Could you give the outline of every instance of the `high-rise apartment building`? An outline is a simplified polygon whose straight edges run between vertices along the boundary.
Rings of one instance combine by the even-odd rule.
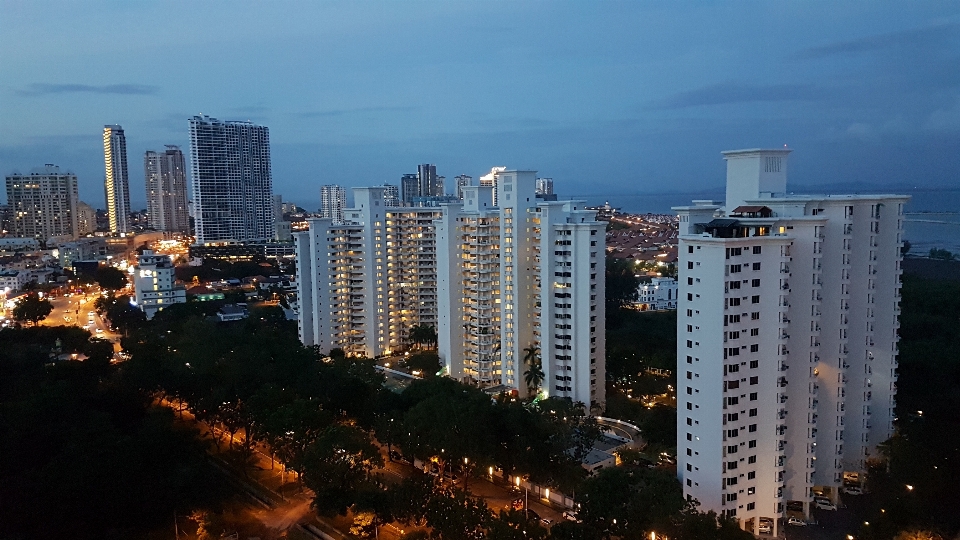
[[[105,195],[111,233],[125,234],[131,231],[130,216],[130,201],[126,146],[124,130],[118,125],[105,125],[103,132],[105,167]]]
[[[96,230],[96,210],[88,204],[78,200],[77,207],[77,236],[81,236],[92,233]]]
[[[7,199],[12,218],[12,236],[35,238],[42,241],[50,239],[75,239],[79,231],[78,216],[78,206],[79,202],[76,174],[62,171],[56,165],[48,164],[44,168],[35,170],[26,175],[12,174],[6,177],[6,187]]]
[[[422,164],[418,166],[419,196],[424,197],[434,197],[444,195],[443,177],[438,177],[436,170],[436,166],[432,164]]]
[[[347,205],[346,191],[342,186],[336,185],[322,185],[320,189],[321,206],[320,207],[320,217],[330,219],[337,223],[343,222],[343,212]]]
[[[196,240],[198,244],[238,241],[265,241],[274,237],[274,221],[272,200],[272,183],[269,136],[269,128],[246,122],[222,121],[206,116],[195,116],[190,119],[192,186],[194,201]]]
[[[553,195],[554,193],[553,178],[537,178],[536,185],[536,193],[539,195]]]
[[[189,219],[187,203],[187,186],[185,160],[182,152],[178,146],[167,145],[165,152],[145,151],[144,161],[148,222],[149,226],[158,231],[189,233]]]
[[[158,311],[173,304],[186,302],[186,296],[184,286],[176,284],[175,268],[169,256],[165,255],[158,255],[149,250],[145,250],[138,258],[138,263],[135,269],[134,278],[134,285],[136,301],[148,319],[152,319]]]
[[[397,207],[401,206],[400,189],[395,185],[385,184],[383,185],[384,193],[384,202],[387,207]]]
[[[743,527],[756,531],[761,520],[771,519],[774,535],[788,503],[800,504],[808,515],[814,487],[835,500],[846,472],[863,473],[867,460],[878,456],[877,445],[892,435],[895,401],[903,212],[909,197],[894,195],[786,195],[787,150],[742,150],[723,153],[727,163],[727,189],[725,206],[697,200],[693,206],[674,208],[680,214],[678,332],[678,472],[686,496],[698,499],[702,511],[712,510],[738,519]]]
[[[414,199],[421,196],[420,185],[418,174],[405,174],[401,177],[400,184],[400,191],[402,204],[409,206],[412,206]]]
[[[443,205],[443,217],[437,221],[437,250],[439,294],[439,354],[449,376],[485,386],[501,384],[524,395],[528,393],[525,376],[531,351],[539,358],[544,377],[539,386],[546,397],[566,397],[592,408],[602,407],[605,401],[604,374],[605,358],[604,321],[605,223],[597,221],[595,212],[585,210],[579,201],[541,202],[535,196],[535,171],[509,171],[504,168],[491,172],[500,206],[495,206],[493,185],[464,186],[464,202]]]
[[[437,298],[435,232],[433,221],[441,215],[438,208],[393,207],[385,205],[383,186],[366,188],[354,188],[354,206],[344,210],[344,219],[339,222],[326,218],[309,219],[310,231],[296,234],[299,302],[298,311],[300,338],[305,345],[318,345],[324,352],[340,347],[351,355],[373,357],[384,355],[410,346],[409,330],[416,325],[437,326]]]
[[[472,185],[472,177],[464,174],[465,175],[459,175],[455,177],[456,191],[456,195],[458,199],[463,200],[463,194],[462,190],[464,187]]]
[[[506,171],[506,167],[493,167],[490,173],[484,175],[479,178],[479,185],[482,186],[492,187],[494,200],[493,201],[494,206],[499,205],[498,194],[498,187],[497,183],[498,179],[498,174]]]

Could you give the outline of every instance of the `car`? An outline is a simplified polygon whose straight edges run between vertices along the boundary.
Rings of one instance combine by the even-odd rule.
[[[828,500],[818,499],[813,502],[816,508],[821,510],[836,511],[838,507],[833,503]]]
[[[772,532],[772,528],[771,524],[767,523],[760,523],[758,527],[758,532],[760,533],[764,533],[768,534]]]
[[[803,512],[803,503],[800,501],[789,501],[786,505],[787,511],[794,511]]]
[[[861,487],[855,486],[847,487],[843,488],[843,493],[850,495],[861,495],[864,493]]]
[[[101,328],[97,328],[96,331],[97,334],[101,334],[103,333],[103,329]]]
[[[792,517],[788,518],[787,524],[793,526],[805,526],[808,524],[803,520],[795,517]]]
[[[563,512],[563,518],[566,520],[575,522],[579,522],[580,520],[576,517],[576,513],[570,510],[568,510]]]
[[[545,526],[549,526],[553,524],[553,520],[549,518],[540,518],[540,523]]]

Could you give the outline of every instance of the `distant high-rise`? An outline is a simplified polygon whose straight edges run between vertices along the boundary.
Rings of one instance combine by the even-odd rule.
[[[196,240],[198,244],[232,241],[266,241],[274,236],[274,225],[270,149],[268,128],[247,122],[221,121],[208,116],[194,116],[190,120],[192,187],[194,197]]]
[[[418,195],[422,197],[426,197],[442,195],[442,191],[437,193],[438,181],[436,170],[436,166],[431,164],[422,164],[418,166],[418,174],[419,191]]]
[[[92,233],[96,230],[96,210],[88,204],[78,200],[77,207],[77,222],[78,226],[77,231],[77,236],[80,236]]]
[[[551,195],[554,193],[553,182],[553,178],[537,178],[536,183],[536,194],[541,195]]]
[[[159,231],[163,231],[189,233],[189,218],[187,204],[187,187],[184,155],[178,146],[167,145],[165,152],[146,151],[144,159],[148,222],[149,226]]]
[[[412,205],[414,198],[421,196],[419,178],[417,174],[404,174],[401,178],[400,184],[401,200],[404,205]]]
[[[384,205],[388,207],[397,207],[401,206],[400,190],[397,186],[389,184],[385,184],[382,186],[384,189]]]
[[[343,210],[346,206],[346,192],[343,186],[335,185],[323,185],[320,189],[321,202],[320,213],[320,218],[329,218],[335,223],[339,223],[343,222]]]
[[[103,132],[105,167],[105,194],[111,232],[125,234],[131,230],[130,221],[130,198],[125,136],[123,128],[118,125],[105,125]]]
[[[479,186],[493,187],[493,206],[499,206],[498,173],[506,172],[506,167],[493,167],[489,173],[480,177],[479,182]]]
[[[12,228],[13,236],[34,238],[43,241],[53,238],[75,238],[78,230],[78,206],[77,175],[67,172],[61,173],[59,167],[48,163],[44,168],[35,170],[28,175],[12,174],[6,177],[7,200],[13,217]]]
[[[468,175],[463,174],[455,177],[456,191],[456,195],[458,199],[463,200],[463,188],[472,184],[472,177]]]

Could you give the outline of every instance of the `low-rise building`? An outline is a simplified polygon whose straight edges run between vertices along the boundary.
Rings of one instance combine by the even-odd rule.
[[[6,293],[20,291],[26,284],[30,282],[30,277],[29,272],[22,270],[4,270],[0,272],[0,292]]]
[[[155,254],[150,250],[146,250],[139,257],[134,276],[134,285],[137,303],[148,319],[152,319],[156,312],[168,306],[173,304],[186,302],[186,293],[183,286],[176,284],[175,271],[174,265],[168,256]]]
[[[235,321],[244,319],[249,316],[247,305],[242,303],[240,304],[226,304],[220,308],[217,314],[218,319],[222,322]]]
[[[35,251],[40,249],[40,243],[36,238],[28,237],[5,237],[0,239],[0,251],[18,252],[23,251]]]
[[[658,277],[652,278],[650,282],[641,284],[638,288],[638,299],[634,306],[641,311],[671,310],[675,310],[677,306],[678,283],[675,278]]]

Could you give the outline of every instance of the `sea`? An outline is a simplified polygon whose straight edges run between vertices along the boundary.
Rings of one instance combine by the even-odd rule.
[[[946,249],[960,256],[960,188],[953,189],[902,189],[878,191],[910,195],[911,199],[906,208],[904,217],[905,239],[911,243],[910,254],[925,255],[933,248]],[[608,204],[629,213],[641,213],[672,214],[671,207],[689,205],[692,199],[709,199],[721,201],[726,197],[722,191],[696,193],[581,195],[561,198],[568,199],[586,200],[589,206],[598,206]],[[821,190],[814,192],[797,192],[797,194],[810,193],[832,193],[828,191]]]

